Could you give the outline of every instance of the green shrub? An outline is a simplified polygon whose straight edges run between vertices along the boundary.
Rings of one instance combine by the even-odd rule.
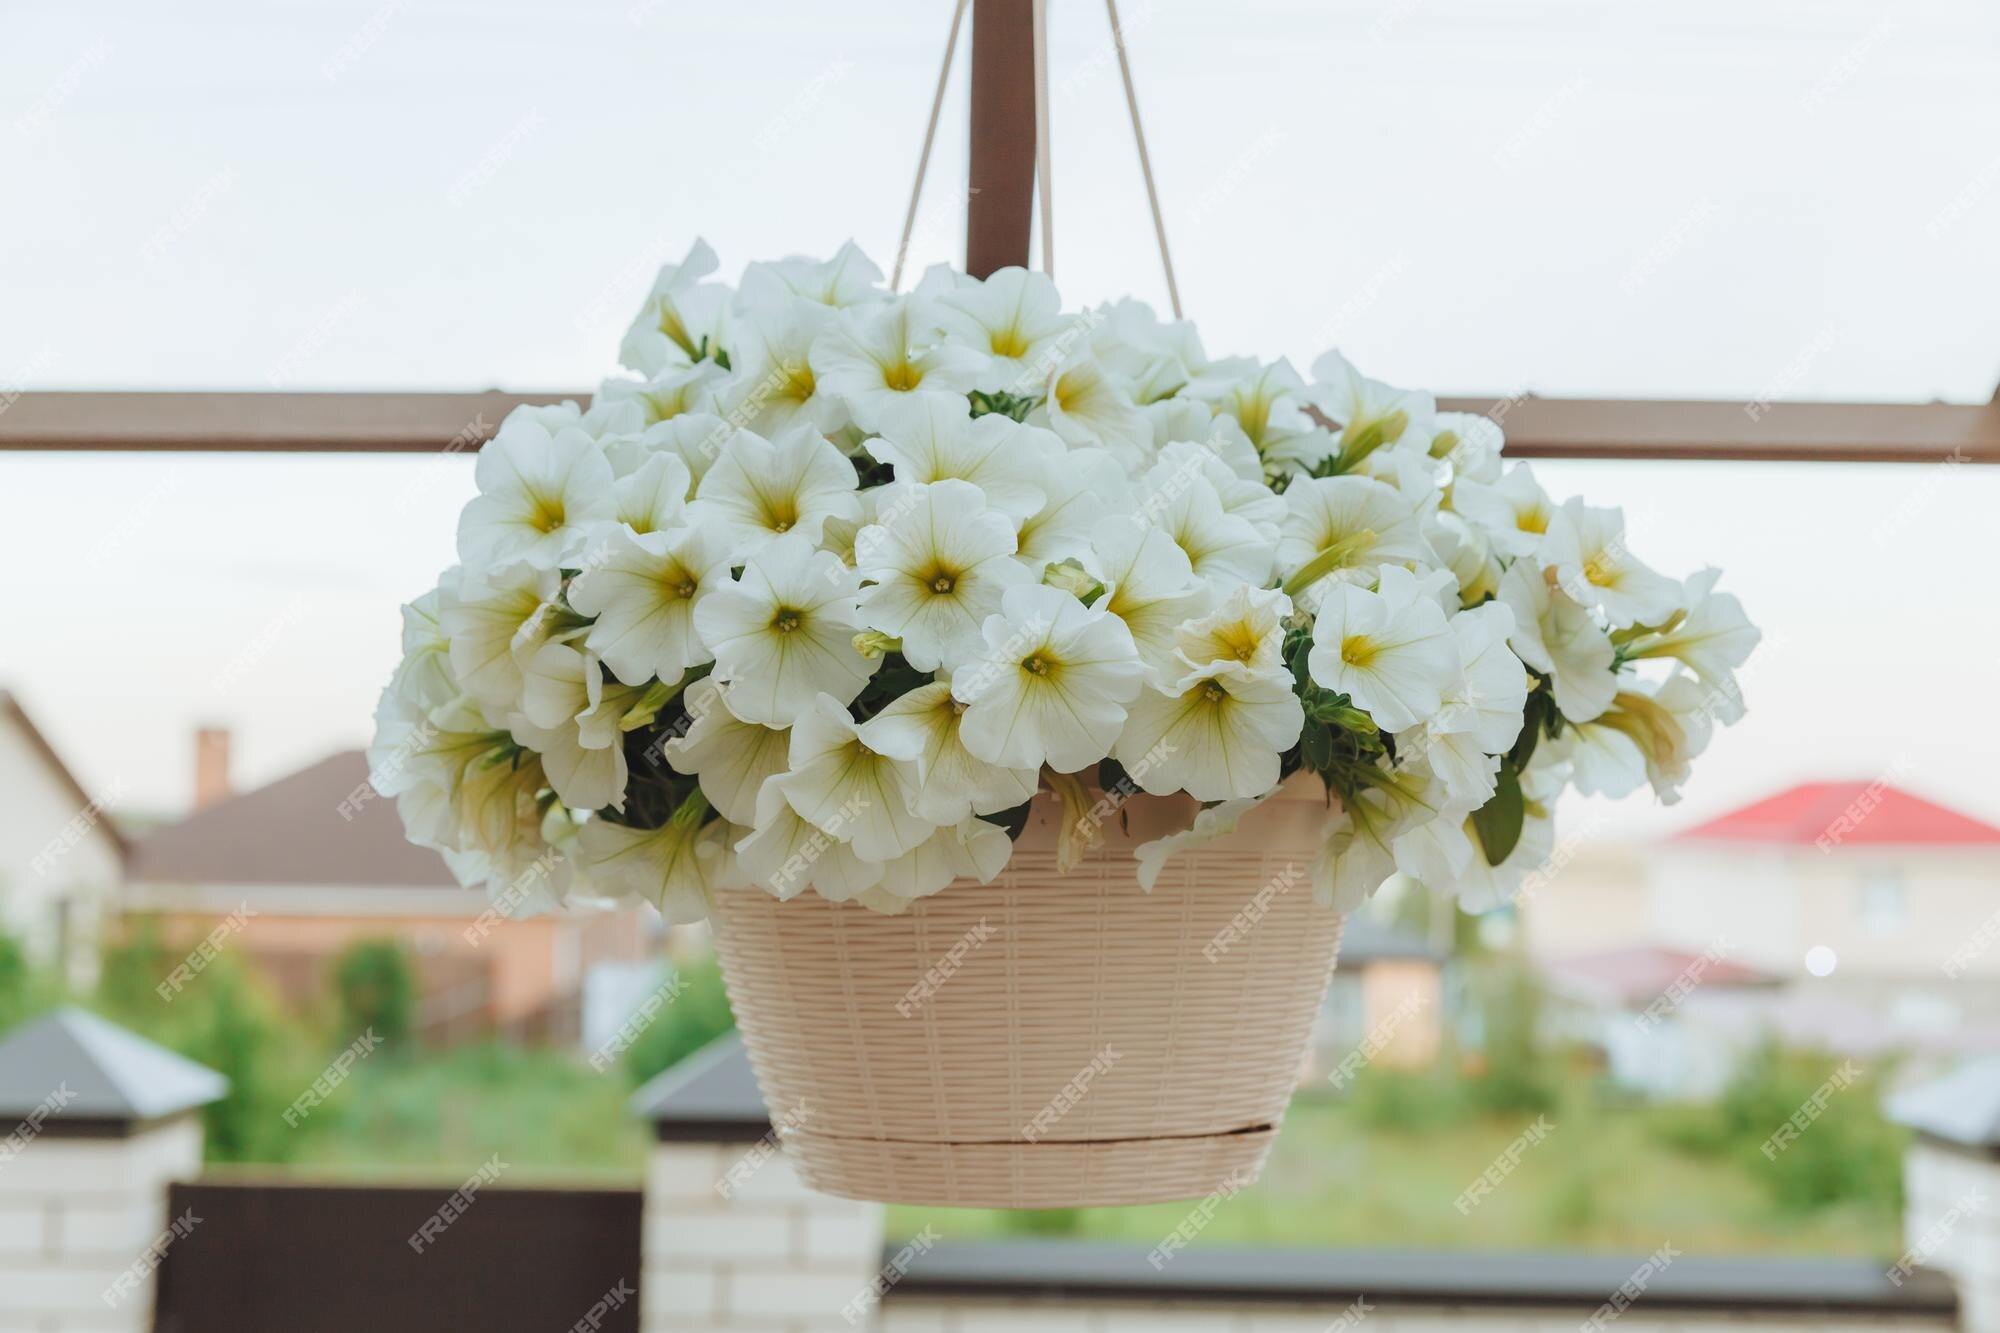
[[[711,955],[678,970],[678,978],[685,986],[626,1050],[625,1065],[635,1081],[644,1082],[735,1028],[718,962]]]
[[[1445,1069],[1420,1072],[1370,1066],[1355,1078],[1349,1104],[1356,1121],[1372,1129],[1418,1133],[1440,1130],[1463,1121],[1471,1110],[1465,1081]]]
[[[334,979],[340,1022],[338,1040],[343,1044],[372,1029],[379,1042],[400,1047],[413,1030],[416,1005],[414,975],[403,946],[391,939],[357,940],[343,951],[335,963]]]
[[[1488,979],[1481,1002],[1485,1021],[1484,1064],[1478,1075],[1470,1081],[1468,1093],[1477,1108],[1492,1114],[1543,1114],[1553,1109],[1559,1099],[1560,1071],[1540,1042],[1542,995],[1539,984],[1522,959],[1507,959]]]
[[[1844,1061],[1835,1056],[1788,1050],[1769,1045],[1748,1055],[1716,1106],[1716,1120],[1732,1154],[1744,1163],[1746,1171],[1765,1184],[1776,1207],[1795,1215],[1846,1202],[1899,1207],[1904,1135],[1880,1115],[1880,1071],[1843,1072]],[[1781,1144],[1774,1137],[1795,1115],[1805,1122]],[[1825,1104],[1815,1117],[1809,1106],[1819,1100]]]
[[[1005,1232],[1018,1235],[1045,1236],[1073,1235],[1082,1230],[1083,1210],[1076,1208],[1033,1210],[1010,1210],[1000,1213],[1000,1227]]]

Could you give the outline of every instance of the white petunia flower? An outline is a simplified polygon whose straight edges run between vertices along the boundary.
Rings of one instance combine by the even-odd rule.
[[[1131,517],[1113,516],[1103,519],[1092,532],[1091,547],[1079,558],[1088,574],[1104,584],[1108,592],[1096,605],[1126,624],[1142,660],[1160,685],[1179,674],[1173,654],[1179,626],[1207,611],[1215,598],[1211,586],[1196,576],[1184,551],[1162,530]]]
[[[1184,391],[1188,397],[1209,403],[1214,412],[1232,417],[1256,449],[1269,474],[1310,469],[1333,451],[1334,437],[1317,427],[1305,413],[1305,385],[1288,361],[1282,359],[1262,368],[1252,362],[1236,361],[1211,363]]]
[[[1743,716],[1742,696],[1734,675],[1763,636],[1748,620],[1735,595],[1713,591],[1721,571],[1706,568],[1683,582],[1682,603],[1688,608],[1684,617],[1656,637],[1641,638],[1628,653],[1632,659],[1672,658],[1684,663],[1711,691],[1716,719],[1732,724]]]
[[[1348,695],[1356,707],[1367,710],[1381,728],[1395,732],[1416,725],[1439,709],[1444,691],[1456,687],[1463,672],[1458,651],[1439,605],[1423,593],[1416,577],[1397,566],[1384,566],[1378,592],[1343,584],[1333,586],[1317,612],[1308,666],[1312,680],[1324,688]]]
[[[1530,812],[1525,816],[1521,833],[1512,851],[1496,866],[1488,864],[1483,853],[1473,855],[1455,879],[1443,887],[1455,894],[1466,911],[1476,913],[1492,911],[1511,902],[1526,886],[1531,876],[1545,874],[1555,848],[1554,820],[1548,815]],[[1463,826],[1470,840],[1477,841],[1468,816]]]
[[[690,472],[684,460],[673,452],[661,451],[648,454],[633,470],[619,476],[613,487],[613,514],[610,522],[600,525],[594,536],[602,539],[609,530],[620,528],[634,536],[648,536],[678,525],[684,514],[691,486]],[[593,541],[590,549],[596,553],[600,543]]]
[[[1445,784],[1449,799],[1476,808],[1494,794],[1498,755],[1508,752],[1520,735],[1529,685],[1525,667],[1506,644],[1515,620],[1505,603],[1491,602],[1451,618],[1450,626],[1464,669],[1459,680],[1443,692],[1441,708],[1424,722],[1422,731],[1398,739],[1398,753],[1422,753]]]
[[[446,587],[458,587],[458,573],[455,569],[446,573],[440,585],[401,608],[401,643],[403,655],[388,688],[416,706],[427,709],[445,703],[463,690],[450,664],[449,635],[441,622],[441,601]]]
[[[821,390],[843,399],[855,422],[869,431],[879,428],[889,409],[911,395],[937,393],[959,396],[974,388],[987,358],[960,346],[938,345],[919,351],[918,342],[930,339],[941,321],[937,311],[926,301],[914,297],[842,311],[814,340],[809,361]]]
[[[849,239],[830,260],[820,261],[805,257],[793,257],[773,262],[754,262],[745,267],[738,293],[738,308],[750,309],[786,306],[800,300],[829,308],[844,308],[882,299],[882,271]]]
[[[1297,477],[1283,494],[1286,513],[1277,552],[1278,567],[1296,596],[1317,588],[1324,593],[1326,577],[1367,586],[1375,581],[1377,567],[1386,564],[1435,564],[1437,556],[1423,535],[1417,507],[1398,490],[1379,481],[1353,475],[1323,478]]]
[[[1163,324],[1150,307],[1136,299],[1127,298],[1095,308],[1091,340],[1091,354],[1127,385],[1135,401],[1143,406],[1162,400],[1185,386],[1208,362],[1194,325],[1186,320]]]
[[[596,442],[579,428],[565,427],[552,435],[536,421],[511,415],[494,438],[479,452],[474,475],[480,494],[466,505],[459,521],[457,546],[460,559],[468,569],[479,570],[519,559],[544,570],[559,568],[564,558],[580,548],[591,525],[613,516],[613,477],[610,464]]]
[[[560,580],[556,571],[516,563],[475,575],[462,571],[457,579],[439,589],[439,624],[449,641],[448,653],[453,673],[463,688],[496,715],[504,715],[518,704],[523,686],[520,659],[542,644],[554,628]]]
[[[746,882],[786,901],[810,886],[829,901],[850,901],[881,882],[883,863],[860,857],[849,843],[801,817],[787,802],[778,774],[764,782],[756,796],[756,816],[752,830],[734,844],[740,873]]]
[[[1022,522],[1018,535],[1018,555],[1039,578],[1047,565],[1071,558],[1080,558],[1089,549],[1091,535],[1105,515],[1126,512],[1130,507],[1129,483],[1121,467],[1106,451],[1080,448],[1058,458],[1045,471],[1046,502]]]
[[[961,720],[961,742],[977,758],[1006,767],[1039,769],[1045,763],[1061,772],[1074,772],[1107,756],[1126,719],[1126,705],[1137,696],[1146,670],[1122,621],[1106,612],[1087,608],[1070,593],[1043,586],[1017,586],[1004,593],[1001,613],[988,618],[984,627],[986,652],[953,676],[953,695],[968,706]]]
[[[682,263],[663,266],[648,297],[624,337],[620,349],[621,364],[650,377],[672,367],[688,365],[714,356],[723,347],[730,294],[721,284],[701,282],[718,267],[715,254],[705,242],[697,239]]]
[[[1085,350],[1079,350],[1055,369],[1046,382],[1044,403],[1031,418],[1043,422],[1072,447],[1104,447],[1131,474],[1151,464],[1154,451],[1151,427],[1131,399],[1123,385]]]
[[[1067,349],[1083,340],[1086,332],[1073,317],[1062,314],[1061,299],[1051,279],[1041,273],[1014,266],[999,269],[985,279],[959,282],[935,295],[935,312],[946,344],[970,349],[985,360],[974,387],[984,391],[1023,395],[1038,394]]]
[[[1349,811],[1340,808],[1331,813],[1325,837],[1310,867],[1315,900],[1343,915],[1354,912],[1396,871],[1395,860],[1390,848],[1358,825]]]
[[[689,514],[696,522],[718,521],[734,538],[734,553],[741,557],[770,539],[795,532],[816,545],[829,517],[853,521],[861,514],[854,465],[824,438],[809,428],[801,426],[770,441],[747,431],[736,431],[702,480]]]
[[[1277,788],[1250,798],[1228,800],[1200,809],[1190,828],[1139,845],[1134,851],[1138,880],[1143,890],[1150,892],[1155,888],[1161,873],[1172,858],[1195,850],[1218,839],[1235,833],[1243,815],[1264,802]]]
[[[1282,591],[1234,586],[1206,616],[1186,620],[1174,633],[1174,656],[1191,671],[1197,671],[1216,663],[1236,663],[1257,672],[1283,672],[1283,645],[1286,619],[1292,614],[1292,601]]]
[[[680,924],[703,920],[708,916],[719,876],[727,861],[727,825],[722,819],[700,823],[706,803],[691,798],[658,829],[637,829],[598,818],[586,822],[578,839],[579,855],[592,885],[613,896],[635,896],[655,904],[669,923]]]
[[[1556,509],[1525,464],[1515,464],[1491,484],[1468,478],[1453,482],[1451,494],[1452,509],[1485,532],[1498,552],[1515,557],[1530,555],[1541,549]]]
[[[877,522],[861,530],[854,541],[857,573],[869,584],[860,595],[860,617],[866,625],[901,639],[903,655],[920,671],[955,666],[982,646],[981,626],[999,607],[1004,590],[1032,580],[1027,566],[1015,558],[1015,526],[1005,513],[990,507],[982,490],[967,481],[948,480],[925,484],[897,485],[881,501]]]
[[[1159,796],[1183,789],[1202,802],[1258,796],[1278,784],[1281,755],[1299,740],[1304,715],[1288,674],[1253,671],[1237,662],[1218,662],[1183,678],[1166,693],[1149,686],[1129,705],[1130,715],[1112,753],[1142,789]],[[1161,756],[1152,763],[1140,762],[1150,754]]]
[[[563,804],[574,810],[623,809],[628,770],[621,741],[620,721],[634,696],[631,690],[606,688],[597,658],[561,643],[542,644],[523,664],[524,686],[521,708],[507,719],[514,740],[538,754],[551,786]]]
[[[1005,867],[1012,855],[1013,841],[1002,828],[981,819],[968,819],[952,827],[939,828],[910,852],[883,864],[880,883],[869,891],[871,895],[881,895],[867,902],[872,909],[892,914],[916,899],[934,894],[963,877],[989,884]]]
[[[815,551],[802,535],[791,534],[773,541],[748,559],[738,580],[718,584],[695,610],[695,627],[717,660],[714,675],[718,682],[736,682],[730,702],[739,716],[771,726],[787,726],[823,692],[850,703],[879,666],[855,650],[852,639],[862,627],[854,615],[858,578],[836,555]]]
[[[1553,516],[1541,560],[1555,569],[1558,586],[1573,600],[1601,611],[1613,628],[1661,624],[1679,608],[1680,584],[1656,573],[1632,556],[1625,544],[1623,515],[1621,509],[1589,507],[1572,498]]]
[[[717,405],[716,396],[728,377],[719,365],[706,360],[697,365],[670,367],[648,380],[613,378],[601,382],[596,402],[617,413],[626,429],[639,431],[689,415],[712,414]]]
[[[602,445],[617,477],[623,478],[642,469],[655,455],[669,455],[679,460],[688,472],[688,488],[684,498],[692,500],[699,484],[737,429],[715,415],[698,412],[683,414],[630,433],[606,438]]]
[[[1219,418],[1208,443],[1172,442],[1159,449],[1147,477],[1172,475],[1183,468],[1197,470],[1213,486],[1224,513],[1250,522],[1264,542],[1277,543],[1287,511],[1284,499],[1270,490],[1260,478],[1246,479],[1235,470],[1222,451],[1232,439],[1247,449],[1254,468],[1256,455],[1238,429],[1226,418]]]
[[[917,687],[890,702],[860,727],[860,735],[871,748],[884,753],[914,753],[914,759],[905,762],[912,809],[920,817],[939,826],[956,826],[971,816],[1007,811],[1032,798],[1038,787],[1038,771],[1032,767],[1008,768],[989,764],[966,751],[960,736],[960,722],[966,706],[953,697],[949,681],[941,680]]]
[[[1458,586],[1459,606],[1474,606],[1497,595],[1503,569],[1484,530],[1469,523],[1456,513],[1440,510],[1429,514],[1424,527],[1424,537],[1445,567],[1450,570]]]
[[[1061,440],[1048,431],[1019,424],[996,412],[970,418],[968,402],[943,395],[920,395],[883,409],[879,437],[866,440],[863,447],[878,461],[891,465],[896,482],[922,484],[954,479],[977,484],[994,507],[1021,521],[1039,512],[1047,502],[1052,468],[1061,464],[1066,452]]]
[[[770,727],[738,718],[729,706],[730,688],[705,677],[687,688],[683,703],[691,723],[685,733],[666,742],[661,751],[668,764],[678,773],[696,776],[707,801],[733,823],[756,825],[758,794],[767,778],[786,770],[790,732],[788,727]]]
[[[1459,412],[1438,412],[1434,420],[1435,431],[1429,447],[1430,455],[1451,464],[1453,480],[1468,480],[1489,484],[1500,477],[1504,437],[1500,426],[1491,418],[1482,414]]]
[[[824,693],[793,724],[788,755],[789,771],[771,780],[795,813],[835,839],[851,845],[856,855],[867,861],[885,862],[912,850],[929,836],[934,826],[911,811],[912,792],[902,764],[916,759],[916,749],[903,744],[886,753],[873,747],[849,715],[844,703]],[[906,738],[878,731],[872,737],[876,744],[891,744]]]
[[[570,604],[581,614],[595,618],[584,643],[601,656],[621,680],[635,685],[654,677],[672,683],[688,669],[713,659],[694,628],[694,610],[713,589],[729,582],[729,548],[713,526],[697,525],[640,539],[619,531],[608,540],[603,558],[572,580],[568,593]]]
[[[1338,451],[1348,462],[1348,469],[1386,447],[1407,447],[1421,454],[1434,437],[1435,400],[1430,393],[1396,388],[1364,376],[1338,351],[1331,351],[1318,358],[1311,367],[1315,382],[1309,396],[1316,407],[1339,428]]]
[[[1616,692],[1615,651],[1607,635],[1587,610],[1549,585],[1532,559],[1523,557],[1510,566],[1501,581],[1499,597],[1514,614],[1514,628],[1508,644],[1527,666],[1551,679],[1555,702],[1563,717],[1574,723],[1587,722],[1603,712]]]
[[[718,404],[728,419],[766,436],[805,426],[827,435],[847,424],[846,408],[837,398],[821,389],[809,359],[812,343],[834,316],[825,306],[797,298],[784,305],[765,308],[738,319],[734,335],[733,372],[728,382],[717,391]]]
[[[1196,574],[1202,578],[1261,586],[1270,579],[1277,547],[1248,520],[1225,512],[1215,487],[1198,468],[1156,464],[1145,476],[1138,506],[1141,516],[1167,533],[1186,554]]]

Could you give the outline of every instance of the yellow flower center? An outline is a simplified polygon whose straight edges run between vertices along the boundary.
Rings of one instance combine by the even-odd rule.
[[[907,392],[917,389],[922,379],[921,373],[906,359],[893,365],[885,367],[883,371],[884,386],[892,391]]]
[[[1028,341],[1016,327],[1003,330],[996,330],[991,334],[990,345],[992,353],[997,356],[1016,358],[1024,356],[1028,349]]]
[[[1217,682],[1211,679],[1201,687],[1202,698],[1209,703],[1219,703],[1229,697],[1226,690]]]
[[[1538,505],[1531,508],[1517,512],[1516,517],[1517,530],[1535,534],[1546,534],[1549,521],[1549,513],[1542,507]]]
[[[1049,659],[1037,653],[1024,658],[1021,664],[1024,670],[1035,676],[1045,678],[1052,674],[1055,664]]]
[[[1344,663],[1357,668],[1367,668],[1378,654],[1379,648],[1374,642],[1365,636],[1346,636],[1341,643],[1341,658]]]
[[[1224,627],[1217,634],[1217,640],[1226,654],[1247,665],[1252,661],[1257,652],[1259,637],[1248,624],[1240,622]]]
[[[816,378],[808,362],[802,361],[785,365],[783,369],[786,377],[782,392],[793,401],[803,402],[812,397],[816,390]]]
[[[548,534],[563,526],[565,519],[564,507],[560,496],[550,497],[535,494],[532,498],[533,508],[528,522],[539,532]]]
[[[779,633],[788,634],[795,631],[803,624],[804,616],[800,611],[789,608],[780,608],[772,621],[772,625]]]
[[[933,592],[939,594],[949,594],[954,591],[956,584],[956,578],[950,573],[940,573],[931,578],[930,585]]]

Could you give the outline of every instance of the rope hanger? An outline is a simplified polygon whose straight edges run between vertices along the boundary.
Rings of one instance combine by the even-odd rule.
[[[1032,0],[1037,191],[1041,218],[1041,268],[1050,278],[1054,278],[1054,242],[1052,158],[1048,93],[1046,0]],[[1106,9],[1173,314],[1179,320],[1183,315],[1154,175],[1152,171],[1127,50],[1115,0],[1106,0]],[[955,0],[946,42],[891,277],[890,290],[899,289],[945,94],[968,0]]]

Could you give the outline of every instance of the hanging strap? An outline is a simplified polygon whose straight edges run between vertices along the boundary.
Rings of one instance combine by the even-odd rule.
[[[1182,318],[1182,309],[1155,182],[1151,167],[1122,27],[1115,0],[1106,0],[1107,11],[1136,143],[1137,152],[1154,225],[1172,310],[1176,320]]]
[[[924,181],[963,19],[969,0],[956,0],[920,154],[919,160],[896,254],[889,289],[893,292],[898,289],[912,235]]]
[[[1041,216],[1041,267],[1047,276],[1054,278],[1054,239],[1051,122],[1048,85],[1047,0],[1032,0],[1037,191]],[[1177,319],[1184,317],[1126,47],[1115,0],[1105,2],[1173,315]],[[891,276],[890,291],[899,289],[949,77],[968,0],[956,0]]]

